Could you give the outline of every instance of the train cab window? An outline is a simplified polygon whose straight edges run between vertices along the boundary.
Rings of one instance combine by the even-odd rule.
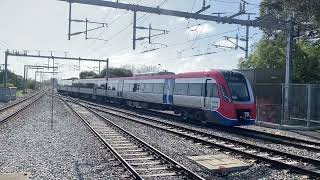
[[[189,88],[188,95],[191,96],[201,96],[202,94],[202,85],[204,84],[198,83],[191,83],[189,84]]]
[[[188,84],[186,83],[176,83],[174,89],[174,95],[187,95],[188,89]]]
[[[144,92],[150,93],[153,92],[153,84],[151,83],[146,83],[145,85]]]
[[[157,84],[154,84],[153,91],[153,93],[163,94],[163,84],[159,83],[155,83]]]
[[[207,86],[207,95],[205,96],[210,97],[219,97],[218,88],[216,84],[214,83],[209,83]]]
[[[227,91],[225,87],[226,86],[221,85],[222,94],[225,101],[231,102],[231,100],[227,93]]]

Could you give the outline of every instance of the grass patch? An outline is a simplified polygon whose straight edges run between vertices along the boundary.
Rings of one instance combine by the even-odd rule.
[[[22,90],[18,90],[16,93],[16,97],[23,97],[25,95],[21,92],[24,92]]]

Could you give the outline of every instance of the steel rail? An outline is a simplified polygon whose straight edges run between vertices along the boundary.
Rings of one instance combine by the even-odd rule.
[[[180,172],[183,172],[186,176],[196,180],[204,180],[204,178],[200,177],[200,176],[193,172],[163,153],[153,147],[144,141],[126,130],[115,124],[94,110],[93,110],[85,105],[82,104],[77,101],[68,99],[65,100],[62,98],[64,102],[68,105],[69,108],[73,108],[66,102],[70,101],[79,105],[83,107],[98,117],[104,120],[104,121],[120,130],[127,135],[134,139],[138,142],[157,155],[165,160]],[[110,150],[115,153],[117,158],[119,158],[122,163],[131,171],[131,169],[134,176],[138,179],[142,178],[126,160],[119,154],[98,134],[97,134],[102,141],[109,147],[107,148],[111,148]],[[87,121],[86,123],[90,128],[90,129],[96,133],[97,133],[90,125]],[[84,118],[73,109],[72,111],[79,115],[76,115],[82,119]]]
[[[7,106],[2,107],[0,108],[0,112],[10,108],[23,102],[29,99],[30,99],[35,96],[39,94],[41,92],[36,92],[38,93],[35,93],[27,97],[17,101]]]
[[[154,125],[149,122],[145,122],[118,114],[107,111],[94,107],[87,106],[98,111],[106,113],[138,123],[142,124],[165,131],[178,135],[178,136],[193,140],[201,143],[207,145],[218,147],[229,151],[247,156],[256,159],[266,162],[274,164],[276,166],[283,168],[287,168],[293,171],[303,174],[309,175],[316,178],[320,177],[320,169],[310,169],[279,161],[278,159],[267,156],[258,155],[246,150],[243,150],[231,147],[227,145],[221,144],[208,140],[209,138],[214,139],[223,140],[221,141],[226,141],[233,144],[237,144],[244,147],[248,147],[256,150],[265,152],[284,157],[295,160],[299,162],[303,161],[309,164],[320,165],[320,160],[313,159],[284,152],[278,151],[273,149],[267,148],[260,146],[238,141],[215,135],[211,134],[180,126],[173,124],[161,122],[161,124],[165,124],[165,126]],[[190,133],[194,133],[196,135],[190,135]]]
[[[18,114],[23,111],[27,108],[33,104],[37,101],[44,96],[45,93],[40,94],[42,95],[38,95],[40,96],[36,98],[32,101],[26,105],[24,106],[20,109],[19,109],[13,113],[0,120],[0,122],[2,125],[5,121],[6,122],[11,118],[12,118]],[[34,95],[33,97],[35,97]]]
[[[134,169],[127,161],[125,161],[123,157],[119,154],[117,152],[99,133],[95,130],[94,129],[86,119],[77,112],[76,111],[67,101],[61,98],[61,99],[71,110],[74,114],[82,120],[95,135],[100,139],[102,143],[108,147],[108,148],[112,153],[130,172],[137,180],[141,180],[143,179]]]
[[[288,145],[293,147],[300,148],[317,152],[320,152],[320,142],[310,141],[302,139],[299,139],[287,136],[279,135],[274,134],[265,132],[248,129],[246,129],[239,127],[225,127],[217,125],[213,126],[215,127],[209,127],[210,129],[214,129],[219,130],[223,132],[226,132],[239,135],[266,141],[274,143]],[[149,113],[151,112],[154,115],[159,115],[163,117],[168,117],[176,121],[180,121],[181,120],[179,116],[152,110],[144,110],[136,108],[131,108],[140,112]],[[98,106],[104,108],[132,115],[138,115],[133,113],[124,111],[122,110],[113,108],[90,102],[81,100],[78,101],[82,102],[87,103],[94,106]],[[147,119],[152,121],[155,120],[149,117],[143,117]]]
[[[246,129],[239,127],[226,127],[219,125],[215,124],[214,127],[207,127],[209,128],[222,131],[227,131],[230,133],[247,136],[253,136],[267,141],[268,140],[272,142],[279,141],[281,141],[281,143],[292,144],[292,146],[295,146],[292,142],[307,144],[313,146],[320,146],[320,142],[304,140],[305,139],[296,138],[283,135],[275,134],[270,133],[251,129]],[[181,121],[181,120],[180,116],[175,115],[157,111],[148,109],[150,110],[135,108],[133,107],[129,109],[133,109],[145,113],[151,113],[154,115],[160,115],[163,117],[170,118],[177,121]],[[320,150],[319,148],[316,148],[310,147],[309,151],[310,150],[316,150],[316,151]],[[268,137],[261,137],[263,136],[270,136]],[[297,145],[298,148],[300,146],[298,145]],[[245,133],[247,134],[242,134]],[[248,134],[251,133],[253,134]]]

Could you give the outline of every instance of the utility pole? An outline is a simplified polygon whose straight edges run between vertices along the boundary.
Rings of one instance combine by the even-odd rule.
[[[69,1],[69,16],[68,23],[69,21],[68,27],[69,25],[68,32],[68,40],[70,40],[71,36],[71,15],[72,11],[71,13],[72,7],[72,3],[73,2]]]
[[[133,22],[133,50],[137,49],[136,48],[136,13],[138,12],[134,11]]]
[[[99,75],[101,72],[101,63],[99,61]]]
[[[290,119],[290,113],[289,108],[290,102],[289,97],[290,99],[290,86],[292,82],[292,75],[293,65],[292,61],[293,57],[292,51],[293,47],[293,43],[294,25],[294,20],[292,16],[289,18],[288,31],[287,52],[286,67],[286,68],[284,92],[284,121],[289,121]]]
[[[52,58],[53,62],[53,71],[52,86],[52,96],[51,111],[51,129],[53,129],[53,120],[54,110],[53,112],[54,108],[54,100],[53,95],[54,97],[54,91],[55,79],[54,75],[55,67],[54,69],[55,60],[56,59]]]
[[[250,28],[247,24],[246,29],[246,37],[245,41],[246,39],[245,44],[246,42],[245,47],[245,59],[247,60],[248,59],[249,49],[249,28]],[[248,21],[250,21],[250,14],[248,14]]]
[[[108,81],[109,75],[109,59],[107,59],[106,72],[106,77]]]
[[[2,83],[4,83],[4,78],[5,80],[4,76],[5,70],[4,68],[5,64],[0,64],[0,71],[2,71]]]
[[[8,51],[9,50],[5,51],[5,65],[4,80],[4,88],[8,87],[7,86],[7,79],[8,79],[7,75],[7,71],[8,71],[7,67],[8,63],[7,65],[8,61]]]
[[[109,72],[109,59],[107,59],[106,70],[106,83],[107,81],[105,88],[107,91],[108,86]]]

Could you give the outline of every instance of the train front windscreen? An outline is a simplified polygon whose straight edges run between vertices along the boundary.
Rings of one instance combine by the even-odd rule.
[[[223,72],[223,74],[227,82],[231,95],[232,100],[241,102],[242,101],[249,101],[250,99],[250,97],[247,82],[243,75],[239,73],[235,72],[231,72],[230,71],[226,72]]]

